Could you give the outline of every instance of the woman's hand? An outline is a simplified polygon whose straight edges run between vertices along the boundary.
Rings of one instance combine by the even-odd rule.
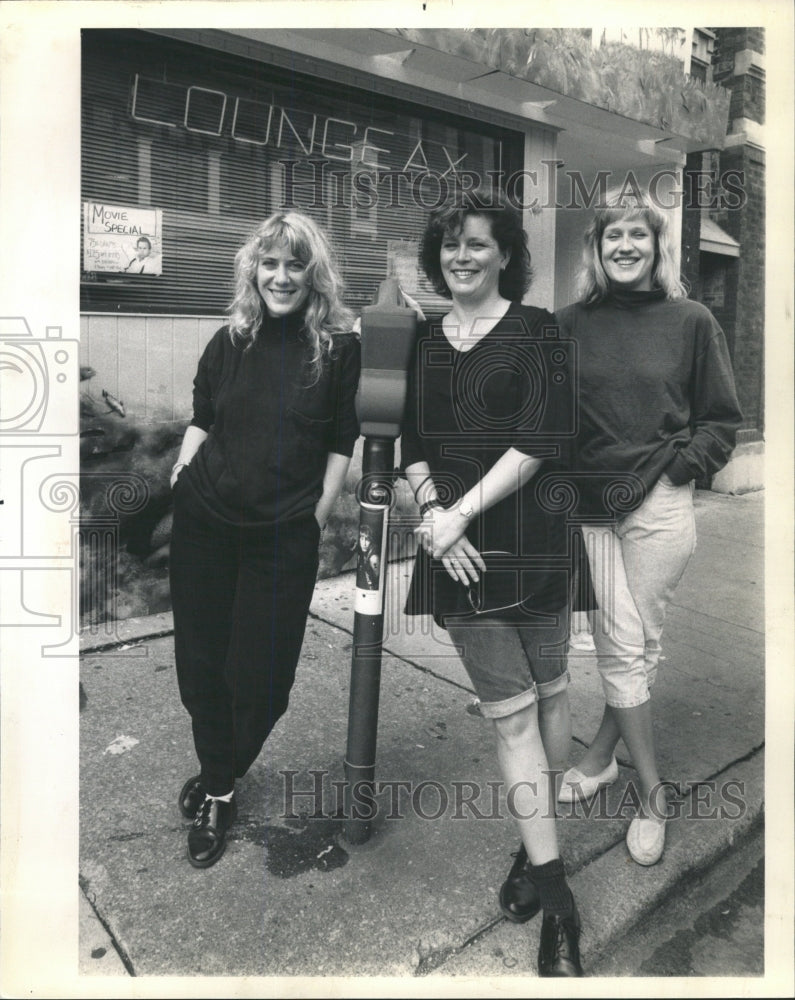
[[[400,287],[400,292],[406,306],[414,311],[417,317],[418,321],[423,322],[426,318],[422,309],[418,302],[405,292],[404,288]]]
[[[403,300],[403,304],[414,311],[417,317],[418,321],[423,322],[426,318],[424,313],[418,302],[410,296],[400,286],[400,294]],[[361,317],[359,316],[354,321],[352,325],[352,332],[361,337]]]
[[[460,582],[465,585],[477,582],[479,578],[478,570],[486,572],[486,565],[478,551],[467,538],[464,536],[453,544],[442,557],[441,561],[451,578]]]
[[[441,559],[451,577],[465,584],[478,579],[477,567],[484,571],[486,567],[478,551],[464,535],[467,522],[458,512],[436,507],[427,512],[421,524],[414,532],[419,543],[433,558]]]
[[[170,489],[174,489],[179,476],[188,463],[181,463],[179,462],[174,465],[170,478]]]

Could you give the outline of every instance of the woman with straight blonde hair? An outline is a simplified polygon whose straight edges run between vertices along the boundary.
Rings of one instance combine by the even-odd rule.
[[[655,756],[650,695],[661,653],[660,642],[666,608],[695,548],[694,483],[711,477],[728,461],[741,419],[725,336],[709,309],[687,298],[676,268],[667,216],[648,194],[635,190],[607,197],[585,232],[581,300],[556,313],[563,333],[577,343],[578,424],[573,477],[579,491],[577,514],[583,528],[598,609],[592,613],[593,634],[606,703],[600,727],[581,761],[564,774],[559,796],[560,801],[586,800],[619,776],[614,751],[622,738],[636,770],[638,811],[627,832],[628,852],[638,864],[653,865],[662,857],[665,839],[666,807]]]
[[[182,815],[194,821],[188,835],[188,861],[197,869],[212,866],[225,851],[226,834],[236,815],[235,784],[254,762],[272,728],[287,709],[317,572],[319,537],[344,481],[358,430],[354,404],[360,364],[359,341],[350,331],[353,318],[341,300],[342,283],[326,236],[310,217],[294,211],[280,211],[267,218],[236,255],[236,291],[228,324],[217,331],[202,354],[194,382],[194,413],[172,472],[174,511],[170,566],[177,674],[182,702],[190,715],[200,773],[186,780],[177,800]]]

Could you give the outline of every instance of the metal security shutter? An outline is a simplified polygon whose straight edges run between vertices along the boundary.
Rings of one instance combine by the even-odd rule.
[[[521,169],[522,135],[443,115],[370,93],[330,84],[275,67],[142,32],[83,31],[82,201],[163,210],[162,275],[81,273],[81,307],[84,312],[152,313],[215,315],[225,312],[232,294],[234,255],[249,232],[274,209],[289,204],[310,214],[328,229],[343,266],[348,304],[357,309],[371,301],[378,284],[390,272],[399,274],[427,310],[444,305],[422,278],[412,286],[415,245],[430,208],[443,195],[445,179],[466,168],[484,178]]]

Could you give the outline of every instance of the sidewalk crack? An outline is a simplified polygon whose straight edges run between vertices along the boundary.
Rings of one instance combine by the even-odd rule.
[[[98,920],[109,937],[114,949],[118,955],[128,974],[132,977],[137,977],[131,959],[124,948],[117,939],[107,920],[103,916],[96,904],[94,894],[90,892],[88,880],[82,875],[78,874],[78,880],[80,888]]]
[[[382,656],[386,655],[407,665],[442,682],[465,692],[470,695],[474,696],[475,690],[437,673],[433,670],[420,664],[393,650],[389,647],[381,645]],[[353,630],[329,620],[314,612],[310,611],[309,618],[335,629],[353,638],[354,634]]]

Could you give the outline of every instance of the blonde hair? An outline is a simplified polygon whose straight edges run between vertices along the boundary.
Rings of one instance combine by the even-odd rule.
[[[293,255],[305,265],[307,283],[309,288],[304,325],[312,350],[309,363],[314,381],[320,376],[325,358],[329,353],[333,333],[350,332],[354,317],[342,300],[343,282],[332,247],[325,233],[310,217],[294,210],[281,210],[274,213],[261,224],[237,253],[235,259],[235,295],[230,307],[229,330],[233,340],[254,342],[267,311],[256,284],[257,270],[262,256],[275,246],[286,243]]]
[[[601,242],[604,231],[611,224],[620,220],[640,218],[647,223],[655,237],[655,259],[652,274],[652,285],[662,289],[669,300],[687,297],[687,289],[680,278],[674,259],[668,215],[656,205],[647,192],[640,191],[637,187],[627,191],[626,186],[619,191],[615,190],[607,192],[604,202],[597,205],[594,216],[584,233],[584,247],[579,282],[580,301],[589,305],[603,301],[610,292],[610,282],[604,270],[601,254]]]

